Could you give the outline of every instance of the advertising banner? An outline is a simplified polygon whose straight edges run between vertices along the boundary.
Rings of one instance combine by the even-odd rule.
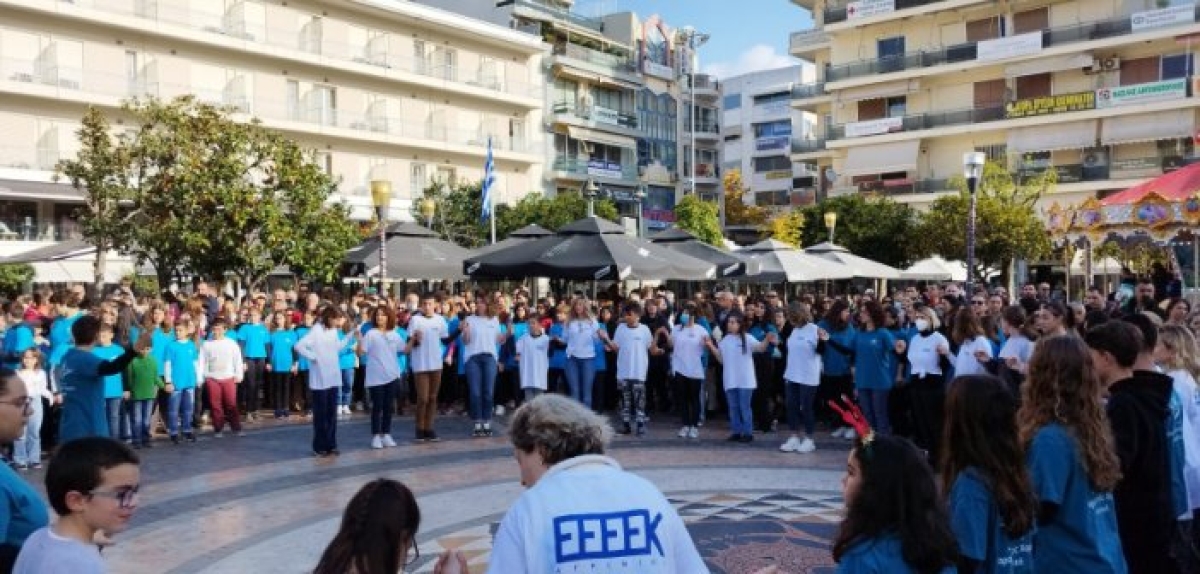
[[[893,12],[895,9],[895,0],[858,0],[847,3],[847,18],[850,20],[878,15]]]
[[[977,61],[991,61],[1038,53],[1043,49],[1043,34],[1041,30],[1018,35],[985,40],[977,42]]]
[[[1097,89],[1096,94],[1096,108],[1106,108],[1186,98],[1188,80],[1184,78],[1176,79],[1125,86]]]
[[[882,134],[901,130],[903,126],[903,117],[893,117],[849,123],[845,125],[845,138],[851,138]]]
[[[1096,91],[1083,92],[1017,100],[1006,104],[1006,118],[1011,119],[1031,117],[1069,112],[1091,110],[1096,108]]]
[[[592,110],[592,117],[597,122],[612,125],[621,125],[620,115],[618,111],[598,106],[594,106]]]
[[[1134,13],[1131,17],[1131,27],[1133,32],[1137,32],[1155,28],[1186,24],[1195,22],[1195,6],[1188,4]]]
[[[596,159],[589,159],[587,170],[588,175],[601,177],[605,177],[619,179],[623,177],[622,167],[619,163]]]

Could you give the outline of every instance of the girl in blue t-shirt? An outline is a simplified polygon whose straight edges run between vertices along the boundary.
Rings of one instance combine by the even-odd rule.
[[[246,372],[239,390],[245,394],[243,400],[245,407],[247,422],[257,420],[260,406],[260,394],[264,376],[267,357],[267,347],[270,335],[266,326],[262,324],[262,318],[259,310],[251,307],[247,315],[247,322],[238,327],[236,340],[241,344],[244,359]]]
[[[890,434],[889,395],[895,383],[894,366],[896,362],[895,355],[903,351],[903,345],[898,345],[893,333],[885,328],[885,312],[881,304],[873,300],[865,300],[858,311],[862,328],[849,337],[837,338],[831,336],[828,343],[835,351],[849,356],[854,368],[853,379],[859,402],[869,424],[881,434]],[[852,429],[846,436],[855,436]]]
[[[1037,506],[1028,472],[1025,468],[1016,425],[1016,399],[1001,380],[989,375],[973,375],[954,379],[945,403],[946,436],[954,439],[944,441],[942,477],[953,530],[960,546],[959,572],[986,574],[1030,574],[1034,573],[1033,536]]]
[[[843,423],[840,417],[825,406],[829,400],[835,400],[843,395],[852,396],[854,389],[850,360],[846,354],[835,349],[827,344],[822,354],[822,373],[817,395],[816,410],[833,430],[832,437],[852,440],[856,438],[855,431]],[[844,300],[838,299],[832,303],[824,319],[818,323],[818,327],[829,334],[829,340],[849,347],[853,341],[856,330],[850,321],[851,313],[849,306]]]
[[[268,395],[273,399],[274,419],[289,418],[289,408],[291,380],[297,370],[294,346],[298,340],[295,332],[291,327],[289,314],[284,311],[275,311],[271,316],[269,327],[268,350],[269,359],[266,365],[266,377],[268,385]]]
[[[833,558],[838,564],[837,573],[842,574],[871,573],[906,574],[946,574],[955,572],[954,564],[958,554],[945,507],[939,497],[933,474],[922,452],[906,439],[870,433],[865,438],[860,437],[848,457],[847,472],[842,482],[846,511],[833,545]]]
[[[306,417],[311,415],[311,391],[308,386],[310,365],[308,359],[296,352],[297,361],[296,366],[296,373],[293,379],[293,385],[291,394],[294,404],[294,409]],[[301,340],[311,329],[316,319],[315,310],[309,310],[304,312],[301,324],[295,327],[294,335],[297,342]]]

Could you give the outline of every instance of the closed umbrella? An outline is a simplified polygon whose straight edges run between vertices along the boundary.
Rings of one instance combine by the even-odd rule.
[[[473,278],[508,278],[545,277],[555,279],[590,280],[618,280],[631,279],[654,280],[705,280],[715,276],[715,267],[710,263],[671,251],[642,239],[626,235],[622,227],[595,217],[588,217],[564,226],[554,235],[531,240],[500,250],[470,256],[463,264],[464,272]]]
[[[772,239],[768,239],[738,251],[738,255],[749,262],[758,264],[760,269],[758,274],[747,278],[747,280],[768,283],[780,283],[789,282],[794,283],[849,279],[853,277],[853,272],[840,263],[802,252],[785,243]]]
[[[751,265],[748,261],[726,251],[703,242],[687,231],[677,228],[671,228],[658,233],[649,239],[652,243],[683,254],[712,263],[715,267],[717,278],[731,278],[740,277],[757,273],[758,267],[756,262]]]
[[[385,230],[387,255],[387,278],[392,279],[454,279],[462,277],[462,261],[470,255],[469,251],[453,243],[442,240],[432,231],[414,223],[405,222],[391,225]],[[348,250],[343,262],[351,267],[351,275],[377,276],[379,272],[378,260],[379,254],[379,241],[377,237],[371,237],[359,245]]]

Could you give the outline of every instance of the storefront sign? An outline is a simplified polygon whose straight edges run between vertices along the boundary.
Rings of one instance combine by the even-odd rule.
[[[1127,178],[1148,176],[1162,173],[1162,161],[1157,157],[1143,157],[1118,160],[1112,160],[1110,168],[1110,176],[1114,178],[1121,177],[1127,177]]]
[[[643,218],[648,229],[664,229],[676,221],[675,206],[675,188],[649,186],[643,207]]]
[[[621,179],[623,176],[622,166],[616,162],[609,162],[604,160],[590,159],[588,162],[587,173],[591,176],[607,177],[617,179]]]
[[[1016,100],[1006,105],[1006,118],[1010,119],[1031,117],[1069,112],[1089,110],[1096,108],[1096,91],[1085,92]]]
[[[977,43],[977,61],[991,61],[1038,53],[1043,49],[1043,34],[1041,30],[1008,37],[984,40]]]
[[[646,74],[663,79],[672,80],[675,78],[674,70],[669,66],[657,63],[646,57],[643,61],[643,72]]]
[[[778,170],[774,171],[769,171],[765,173],[765,179],[769,180],[784,179],[790,179],[792,176],[791,172],[787,170]]]
[[[1096,108],[1106,108],[1186,98],[1187,92],[1187,78],[1181,78],[1170,80],[1108,88],[1102,88],[1096,91]]]
[[[882,134],[901,130],[903,126],[903,117],[890,117],[845,124],[845,138],[851,138]]]
[[[1131,26],[1133,33],[1149,29],[1179,25],[1195,22],[1195,6],[1189,4],[1135,13],[1131,16]]]
[[[597,122],[612,125],[620,125],[620,113],[614,110],[598,106],[593,106],[592,113],[592,117]]]
[[[862,18],[893,12],[895,9],[895,0],[858,0],[847,3],[847,19],[852,20]]]

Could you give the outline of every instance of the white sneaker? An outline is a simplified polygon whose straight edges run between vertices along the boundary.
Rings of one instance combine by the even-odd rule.
[[[698,439],[699,437],[698,428],[694,426],[688,428],[688,439]]]
[[[856,431],[852,428],[847,428],[843,434],[841,438],[848,440],[854,440],[858,437]]]
[[[380,436],[377,435],[372,438],[371,445],[371,449],[382,449],[383,445],[382,440]]]
[[[800,446],[800,442],[797,436],[790,436],[780,447],[781,452],[796,452]]]
[[[502,405],[496,405],[494,409],[494,416],[504,416],[505,412],[505,407]]]
[[[382,438],[382,443],[384,447],[396,447],[397,445],[393,438],[389,435],[384,435]]]
[[[796,448],[795,452],[800,453],[810,453],[816,450],[815,443],[811,439],[806,437],[803,441],[799,443],[798,447]]]
[[[680,438],[687,438],[689,431],[690,427],[686,426],[682,427],[676,435]]]
[[[830,434],[834,438],[844,438],[844,435],[847,430],[851,430],[846,427],[839,427]]]

